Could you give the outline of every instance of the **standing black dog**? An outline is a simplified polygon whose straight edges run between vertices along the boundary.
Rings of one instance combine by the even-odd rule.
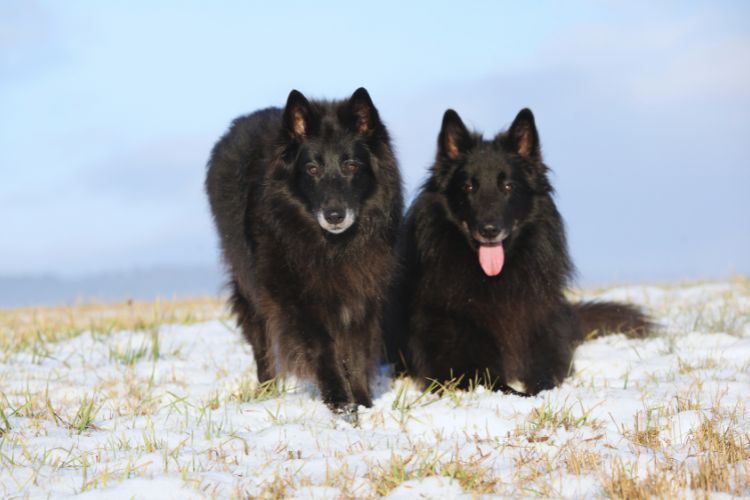
[[[423,384],[432,379],[441,382],[458,378],[460,388],[478,381],[504,391],[531,394],[556,386],[569,374],[575,346],[595,329],[602,333],[615,330],[641,336],[651,327],[647,318],[636,307],[615,303],[570,304],[563,295],[574,269],[568,254],[563,223],[552,199],[553,192],[541,156],[538,136],[532,111],[525,109],[518,114],[509,130],[486,142],[479,134],[469,132],[455,111],[446,111],[439,136],[437,158],[430,175],[407,214],[401,241],[404,262],[394,309],[401,315],[389,348],[392,357],[405,356],[406,369]]]
[[[347,101],[308,101],[299,91],[291,91],[285,109],[269,108],[236,119],[229,130],[214,147],[209,162],[206,187],[233,290],[231,305],[245,337],[252,343],[259,381],[267,381],[277,374],[292,373],[315,381],[327,406],[336,411],[353,411],[357,405],[371,406],[370,379],[381,353],[381,313],[396,261],[393,249],[403,207],[400,176],[387,132],[367,91],[360,87]]]

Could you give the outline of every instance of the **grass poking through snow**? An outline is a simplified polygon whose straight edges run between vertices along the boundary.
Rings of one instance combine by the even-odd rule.
[[[678,498],[722,493],[731,496],[750,496],[750,416],[747,412],[750,379],[750,280],[738,277],[728,282],[624,287],[571,293],[572,297],[630,300],[648,308],[663,327],[655,338],[636,340],[617,335],[587,342],[576,353],[575,372],[561,387],[530,398],[495,393],[480,380],[470,381],[471,391],[458,390],[459,379],[420,390],[407,378],[377,377],[374,408],[361,411],[356,426],[330,414],[311,384],[290,379],[257,383],[251,353],[219,299],[9,310],[0,311],[0,496],[58,496],[86,492],[95,496],[131,496],[151,490],[176,497],[286,498],[291,496],[348,498],[483,495],[542,497]]]

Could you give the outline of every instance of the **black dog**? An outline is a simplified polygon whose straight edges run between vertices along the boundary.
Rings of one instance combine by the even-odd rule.
[[[553,191],[546,174],[533,114],[526,108],[519,113],[509,130],[486,142],[479,134],[469,132],[455,111],[446,111],[438,141],[438,156],[429,176],[407,215],[400,244],[403,255],[403,270],[394,300],[394,312],[398,317],[389,348],[391,358],[405,357],[406,369],[420,382],[458,380],[458,387],[467,387],[476,381],[503,391],[531,394],[556,386],[569,374],[575,345],[594,329],[602,333],[615,330],[643,336],[651,326],[647,318],[636,307],[615,303],[570,304],[563,295],[574,269],[568,254],[563,223],[552,199]]]
[[[366,90],[360,87],[347,101],[308,101],[299,91],[290,92],[285,109],[270,108],[236,119],[212,151],[205,183],[233,290],[231,304],[244,334],[253,347],[259,381],[269,380],[279,373],[292,373],[315,381],[327,406],[338,411],[352,411],[357,405],[372,406],[369,381],[382,352],[381,313],[395,264],[393,247],[403,208],[400,176],[387,132]]]

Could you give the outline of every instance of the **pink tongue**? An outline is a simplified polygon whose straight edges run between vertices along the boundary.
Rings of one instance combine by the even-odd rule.
[[[491,276],[495,276],[499,274],[503,266],[504,260],[504,252],[502,244],[492,246],[488,245],[480,245],[479,250],[479,260],[482,268],[486,275]]]

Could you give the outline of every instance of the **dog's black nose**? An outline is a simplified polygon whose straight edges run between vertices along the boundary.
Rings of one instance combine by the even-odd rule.
[[[501,230],[498,226],[491,224],[486,224],[481,226],[479,230],[479,234],[484,238],[491,240],[498,236]]]
[[[345,218],[345,210],[340,208],[334,208],[332,209],[328,209],[324,210],[323,214],[326,221],[330,224],[336,225],[341,223]]]

